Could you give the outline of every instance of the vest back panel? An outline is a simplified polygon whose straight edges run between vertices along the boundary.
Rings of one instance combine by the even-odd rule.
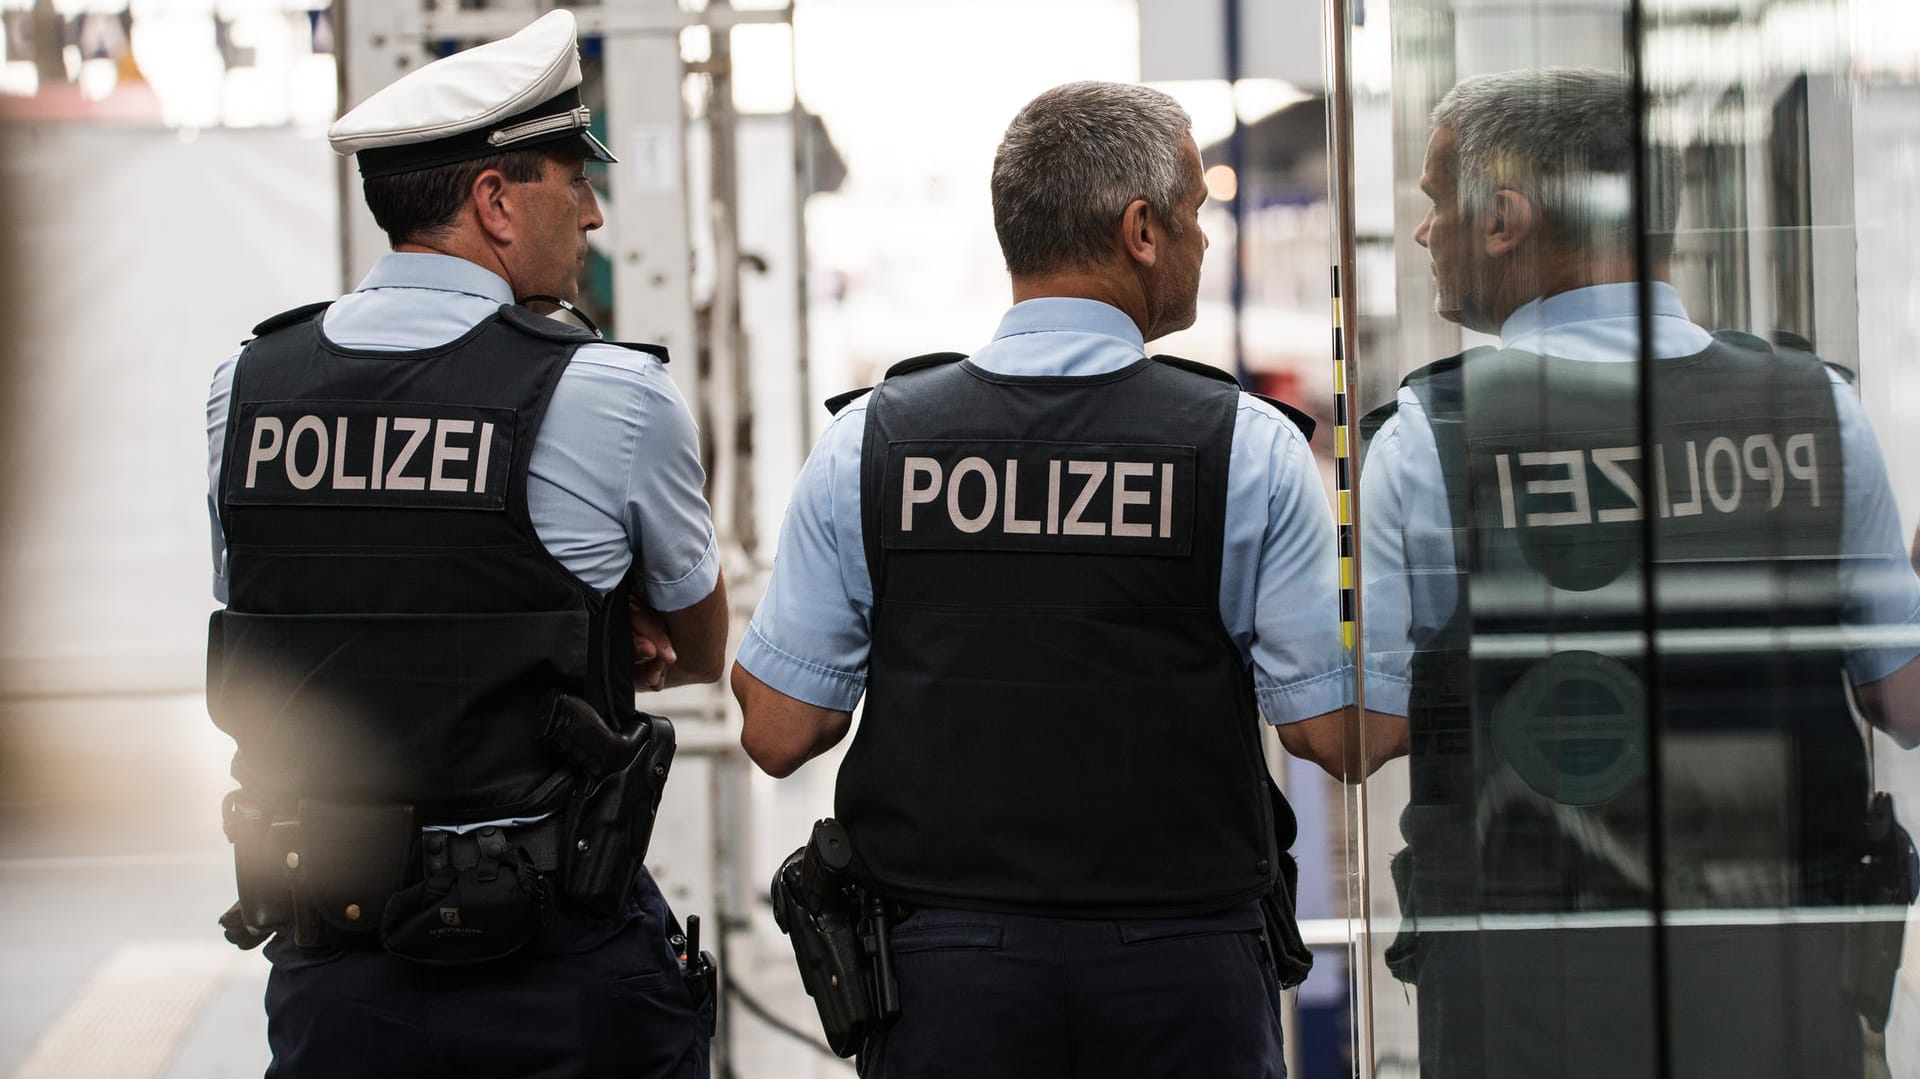
[[[215,615],[210,639],[209,706],[215,722],[236,740],[235,778],[271,798],[413,803],[426,821],[473,821],[549,809],[564,795],[571,776],[534,743],[547,693],[562,689],[591,701],[612,723],[632,714],[631,639],[625,616],[626,582],[605,599],[565,570],[540,543],[528,515],[526,486],[533,445],[555,385],[582,338],[529,333],[503,313],[442,348],[407,352],[351,351],[324,340],[317,317],[266,333],[249,345],[236,371],[219,500],[228,546],[229,606]]]
[[[836,808],[852,839],[859,872],[891,895],[949,906],[1083,916],[1164,915],[1218,909],[1251,898],[1268,887],[1277,862],[1250,675],[1221,622],[1218,607],[1227,472],[1238,388],[1145,359],[1114,374],[1084,378],[1008,377],[953,362],[890,377],[873,392],[865,432],[862,491],[867,560],[875,596],[866,710],[839,776]]]
[[[1844,482],[1832,387],[1821,364],[1716,344],[1698,355],[1652,365],[1653,430],[1639,430],[1639,365],[1577,362],[1508,351],[1477,354],[1453,372],[1414,385],[1434,422],[1461,561],[1456,616],[1436,640],[1421,643],[1414,664],[1412,803],[1407,821],[1427,912],[1552,911],[1646,907],[1652,897],[1651,828],[1663,828],[1666,897],[1672,907],[1778,906],[1820,901],[1855,846],[1866,795],[1863,748],[1842,696],[1838,575]],[[1662,820],[1653,819],[1649,737],[1660,738]]]

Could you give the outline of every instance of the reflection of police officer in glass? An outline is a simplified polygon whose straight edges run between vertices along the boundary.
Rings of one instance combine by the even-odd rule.
[[[1216,376],[1148,358],[1142,342],[1191,324],[1203,251],[1201,162],[1185,112],[1163,94],[1132,86],[1079,82],[1041,94],[1013,121],[995,158],[994,217],[1016,299],[993,340],[967,361],[951,355],[903,365],[841,412],[804,467],[782,535],[779,562],[733,669],[749,755],[779,777],[842,740],[864,692],[864,716],[838,777],[837,813],[851,835],[856,875],[914,909],[893,931],[902,1015],[861,1052],[866,1076],[1268,1076],[1282,1073],[1275,978],[1262,944],[1256,901],[1278,868],[1255,703],[1294,752],[1338,768],[1346,704],[1331,522],[1307,442],[1283,412]]]
[[[298,912],[274,925],[271,900],[254,899],[248,927],[228,926],[246,944],[276,929],[266,1001],[274,1076],[706,1075],[707,1028],[670,942],[674,918],[643,868],[623,904],[619,875],[591,913],[560,871],[561,849],[586,851],[588,831],[568,831],[575,773],[537,741],[548,696],[558,689],[588,701],[609,724],[632,725],[635,687],[717,679],[725,647],[725,608],[692,420],[658,359],[528,311],[517,303],[573,297],[589,231],[603,223],[584,162],[614,160],[587,130],[572,14],[555,11],[511,38],[438,61],[401,79],[344,116],[329,133],[337,151],[357,154],[369,207],[394,244],[353,294],[271,319],[216,374],[208,409],[217,594],[228,606],[215,617],[209,709],[236,742],[237,797],[285,854]],[[250,844],[247,813],[228,822]]]
[[[1441,314],[1501,341],[1409,375],[1361,470],[1369,711],[1411,718],[1411,801],[1402,822],[1409,846],[1395,872],[1421,933],[1402,937],[1388,960],[1418,983],[1423,1074],[1473,1076],[1654,1075],[1656,1004],[1668,1002],[1669,1075],[1858,1076],[1861,1035],[1843,931],[1831,925],[1783,926],[1790,911],[1847,902],[1868,798],[1862,741],[1845,703],[1848,680],[1866,717],[1909,744],[1920,734],[1912,647],[1871,647],[1859,630],[1914,620],[1920,586],[1907,566],[1882,460],[1850,385],[1812,358],[1744,335],[1711,335],[1689,322],[1667,277],[1680,173],[1670,148],[1647,147],[1652,365],[1639,365],[1630,87],[1600,71],[1544,69],[1467,79],[1438,105],[1420,187],[1433,204],[1415,237],[1430,252]],[[1659,903],[1682,925],[1666,933],[1666,993],[1659,995],[1645,912]],[[1571,915],[1573,929],[1518,931],[1507,915]],[[1651,378],[1652,428],[1640,430],[1640,377]],[[1645,662],[1648,628],[1657,628],[1658,667]],[[1654,863],[1653,829],[1663,825],[1664,857]],[[1449,916],[1496,931],[1463,934]],[[1657,749],[1660,789],[1646,782]],[[1659,745],[1646,743],[1651,707]]]

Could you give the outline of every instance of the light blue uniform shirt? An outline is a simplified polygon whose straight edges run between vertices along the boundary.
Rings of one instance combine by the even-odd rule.
[[[1366,704],[1370,710],[1402,715],[1407,712],[1414,641],[1429,639],[1453,613],[1455,558],[1444,481],[1432,428],[1418,397],[1403,387],[1397,394],[1397,412],[1380,427],[1364,459],[1360,477]],[[1864,643],[1870,629],[1920,624],[1920,584],[1909,564],[1882,455],[1853,389],[1837,372],[1832,377],[1844,465],[1845,509],[1841,539],[1844,630],[1851,630],[1847,666],[1856,683],[1872,682],[1893,672],[1917,655],[1913,646],[1871,647]],[[1638,355],[1637,283],[1585,287],[1533,301],[1516,310],[1501,328],[1502,347],[1584,362],[1637,362]],[[1689,320],[1675,288],[1653,283],[1653,356],[1664,359],[1695,355],[1710,345],[1712,335]]]
[[[529,513],[540,541],[566,569],[603,593],[615,587],[638,558],[638,580],[650,604],[659,611],[681,610],[709,596],[716,583],[719,565],[693,418],[661,362],[648,354],[611,345],[589,344],[578,349],[559,379],[533,447],[528,486]],[[515,297],[499,276],[465,259],[423,253],[391,253],[380,258],[356,291],[340,298],[327,311],[321,325],[326,338],[345,347],[379,350],[418,350],[453,341]],[[217,494],[237,352],[216,367],[207,405],[207,422],[215,597],[226,603],[226,544],[217,512]]]
[[[1232,435],[1220,600],[1221,617],[1244,661],[1252,664],[1259,706],[1272,724],[1291,723],[1352,704],[1352,667],[1340,643],[1336,550],[1332,520],[1311,451],[1297,428],[1270,405],[1242,393]],[[865,690],[872,597],[863,541],[860,464],[868,398],[863,397],[841,410],[804,465],[785,520],[771,581],[737,653],[741,665],[775,690],[816,706],[851,712]],[[1140,330],[1126,314],[1102,302],[1050,297],[1019,303],[1005,315],[992,342],[970,358],[977,367],[1012,376],[1091,376],[1123,368],[1146,356]]]

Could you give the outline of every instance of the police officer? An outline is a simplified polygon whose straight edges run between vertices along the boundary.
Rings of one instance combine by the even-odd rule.
[[[1338,770],[1351,708],[1350,670],[1339,641],[1333,528],[1305,435],[1287,413],[1204,367],[1147,356],[1143,342],[1192,324],[1204,248],[1202,164],[1185,112],[1161,92],[1085,81],[1044,92],[1015,117],[995,155],[993,212],[1015,299],[992,341],[967,360],[951,353],[907,362],[841,410],[804,467],[784,526],[778,563],[732,671],[747,753],[772,776],[784,776],[841,741],[864,694],[863,719],[838,776],[837,813],[851,841],[854,877],[912,910],[891,932],[902,1011],[861,1053],[863,1076],[1276,1076],[1283,1073],[1275,982],[1255,909],[1289,840],[1271,812],[1256,720],[1262,711],[1290,750]]]
[[[1889,865],[1871,846],[1864,751],[1846,702],[1848,681],[1863,714],[1907,746],[1920,737],[1914,646],[1870,642],[1870,630],[1913,625],[1920,587],[1906,561],[1883,461],[1850,384],[1806,352],[1693,325],[1668,279],[1680,173],[1672,148],[1646,146],[1646,236],[1634,224],[1632,94],[1626,79],[1595,70],[1546,68],[1464,80],[1437,105],[1420,185],[1432,205],[1414,238],[1431,253],[1439,313],[1500,340],[1410,374],[1372,440],[1361,474],[1368,711],[1411,741],[1411,797],[1396,877],[1410,924],[1388,959],[1418,985],[1422,1076],[1859,1075],[1861,1014],[1883,1021],[1893,967],[1864,975],[1859,927],[1783,926],[1787,909],[1860,902],[1860,863]],[[1651,338],[1642,344],[1635,243],[1646,244]],[[1500,915],[1555,915],[1578,928],[1524,931]],[[1686,922],[1664,933],[1661,965],[1646,912],[1658,908]],[[1641,379],[1651,380],[1652,425],[1641,429]],[[1670,1006],[1662,1058],[1657,1001]],[[1658,663],[1644,655],[1655,626]]]
[[[682,977],[672,913],[644,868],[587,904],[559,867],[590,844],[567,813],[579,776],[536,739],[555,690],[585,701],[615,733],[634,729],[634,688],[717,679],[724,663],[726,608],[691,416],[662,366],[666,356],[613,344],[518,305],[570,300],[600,213],[584,164],[615,159],[587,128],[573,15],[560,9],[508,37],[415,70],[343,116],[328,133],[336,151],[356,155],[369,208],[394,245],[351,295],[269,319],[214,375],[208,412],[217,612],[210,641],[210,712],[238,744],[228,822],[238,848],[272,844],[267,884],[251,883],[242,857],[242,902],[223,924],[245,945],[272,934],[266,1006],[274,1076],[569,1075],[705,1076],[709,1008]]]

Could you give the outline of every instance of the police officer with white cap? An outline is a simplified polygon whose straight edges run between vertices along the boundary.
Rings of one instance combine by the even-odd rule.
[[[337,152],[356,155],[369,208],[394,245],[352,294],[270,318],[216,371],[207,408],[217,611],[210,631],[209,710],[238,746],[226,825],[236,847],[241,901],[222,923],[243,947],[271,938],[267,1007],[274,1076],[704,1076],[713,1000],[658,889],[639,861],[658,785],[625,764],[665,745],[660,727],[634,712],[635,688],[717,679],[724,659],[727,611],[693,422],[654,348],[618,345],[527,309],[573,299],[591,231],[603,223],[585,163],[616,160],[588,129],[573,15],[559,9],[508,38],[447,57],[403,77],[342,117],[328,133]]]
[[[911,911],[890,930],[900,1014],[860,1048],[863,1076],[1280,1076],[1278,984],[1256,900],[1271,891],[1291,837],[1284,799],[1275,814],[1258,739],[1261,712],[1292,751],[1340,770],[1353,685],[1340,638],[1333,526],[1300,415],[1242,391],[1229,375],[1148,353],[1143,342],[1192,324],[1206,238],[1197,215],[1207,193],[1187,114],[1166,95],[1143,87],[1087,82],[1048,90],[1015,117],[995,158],[991,195],[1015,302],[993,339],[970,358],[941,354],[897,365],[875,390],[844,405],[803,468],[780,540],[779,560],[733,668],[747,753],[767,772],[782,777],[845,738],[863,695],[864,713],[838,777],[836,814],[851,842],[853,879]]]
[[[1633,86],[1614,72],[1549,67],[1465,79],[1439,101],[1420,185],[1432,205],[1414,237],[1431,254],[1440,314],[1501,341],[1416,370],[1382,411],[1361,470],[1367,709],[1410,753],[1411,795],[1394,876],[1410,926],[1386,957],[1418,990],[1422,1076],[1859,1075],[1862,1017],[1883,1024],[1899,949],[1898,922],[1845,925],[1838,907],[1904,902],[1905,840],[1871,796],[1866,760],[1849,704],[1906,746],[1920,740],[1920,582],[1908,564],[1883,461],[1852,385],[1805,351],[1745,334],[1712,333],[1691,322],[1669,277],[1682,174],[1678,152],[1655,141],[1636,151]],[[1643,167],[1646,232],[1636,226],[1634,168]],[[1661,931],[1659,964],[1648,912],[1677,923]]]

